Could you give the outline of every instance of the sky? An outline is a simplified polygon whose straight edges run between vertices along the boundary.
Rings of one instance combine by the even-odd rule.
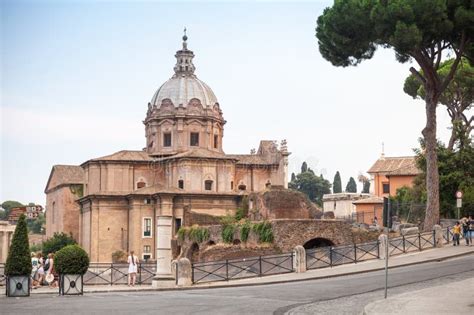
[[[1,74],[0,201],[15,200],[45,205],[44,191],[52,166],[56,164],[78,165],[88,160],[123,150],[141,150],[145,145],[144,121],[148,103],[155,92],[173,74],[174,54],[181,46],[182,28],[187,27],[188,48],[195,52],[196,75],[212,88],[217,97],[226,120],[223,148],[226,153],[249,153],[252,148],[258,148],[260,140],[287,140],[290,156],[290,172],[298,173],[303,161],[332,182],[336,171],[340,171],[344,188],[349,178],[366,172],[381,155],[383,142],[386,156],[412,156],[425,123],[424,103],[405,95],[402,88],[410,67],[417,64],[398,64],[392,50],[379,48],[373,58],[355,67],[339,68],[333,66],[320,55],[315,34],[316,19],[332,1],[294,2],[236,2],[84,1],[5,1],[1,1]],[[449,138],[449,118],[444,107],[438,107],[438,138],[446,143]]]

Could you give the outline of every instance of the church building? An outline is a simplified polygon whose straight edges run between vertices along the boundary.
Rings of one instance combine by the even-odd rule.
[[[49,238],[55,232],[71,233],[88,253],[92,262],[111,262],[113,252],[134,250],[141,259],[157,260],[157,273],[169,274],[172,257],[172,243],[180,226],[188,225],[186,212],[221,216],[234,213],[243,197],[250,193],[264,190],[271,185],[287,187],[288,152],[285,139],[279,144],[275,141],[261,141],[258,150],[253,150],[248,154],[225,154],[223,147],[225,121],[221,107],[212,89],[195,75],[194,53],[187,48],[187,35],[183,37],[182,49],[176,52],[176,63],[173,76],[156,90],[148,105],[144,121],[146,141],[143,151],[124,150],[105,156],[88,160],[80,165],[53,165],[45,190],[47,202],[46,229]]]

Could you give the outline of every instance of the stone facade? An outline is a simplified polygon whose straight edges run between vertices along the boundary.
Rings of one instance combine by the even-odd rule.
[[[220,105],[211,89],[194,74],[195,68],[192,62],[195,54],[187,48],[187,38],[183,38],[183,48],[176,53],[177,62],[174,68],[175,74],[159,88],[148,105],[144,122],[146,145],[142,151],[123,150],[103,157],[91,159],[78,166],[54,166],[45,191],[47,198],[47,210],[46,215],[48,236],[57,231],[71,232],[89,254],[92,262],[111,262],[113,252],[134,250],[141,259],[157,260],[158,274],[165,276],[170,273],[172,254],[171,244],[176,241],[176,233],[181,225],[191,225],[193,219],[205,216],[221,216],[234,213],[244,196],[264,189],[270,185],[287,186],[288,149],[285,141],[261,141],[258,150],[247,154],[225,154],[223,148],[224,126],[226,122]]]
[[[5,263],[8,256],[8,253],[9,249],[13,236],[14,230],[15,232],[16,225],[9,224],[8,221],[0,221],[0,263]]]

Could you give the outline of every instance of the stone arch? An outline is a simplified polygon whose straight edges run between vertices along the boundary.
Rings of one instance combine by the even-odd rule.
[[[199,260],[199,256],[200,250],[199,246],[196,242],[192,244],[188,251],[187,255],[186,255],[188,259],[192,262],[196,262]]]
[[[213,240],[209,240],[206,244],[208,246],[213,246],[217,244],[213,241]]]
[[[334,242],[328,239],[319,237],[317,237],[306,241],[303,245],[303,247],[306,249],[310,249],[319,247],[323,247],[334,246]]]

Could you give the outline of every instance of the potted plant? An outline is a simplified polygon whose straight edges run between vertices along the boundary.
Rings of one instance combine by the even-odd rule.
[[[83,295],[83,275],[87,272],[89,265],[89,258],[86,252],[78,245],[69,245],[64,247],[55,254],[54,261],[55,269],[60,277],[59,293],[62,295]]]
[[[30,295],[30,280],[32,268],[29,246],[26,218],[24,214],[20,216],[14,233],[5,266],[6,286],[6,295],[10,297],[21,297]]]

